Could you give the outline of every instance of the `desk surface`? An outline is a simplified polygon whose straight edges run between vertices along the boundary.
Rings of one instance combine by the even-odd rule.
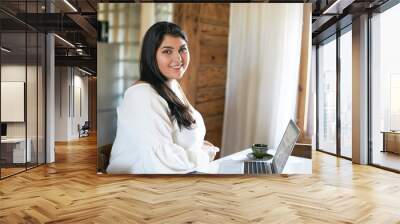
[[[400,131],[396,130],[397,131],[381,131],[381,133],[388,134],[400,134]]]
[[[196,170],[203,173],[212,174],[242,174],[242,172],[240,171],[244,161],[249,160],[247,154],[252,152],[251,148],[244,150],[222,158],[213,161],[206,166],[200,167]],[[290,156],[288,160],[282,173],[285,174],[312,174],[312,159],[305,158],[294,156]],[[229,167],[228,172],[221,173],[219,169],[220,165],[224,160],[225,166],[228,164]],[[274,150],[270,150],[267,152],[273,155],[277,152]]]
[[[17,143],[24,142],[25,140],[25,138],[4,138],[6,139],[1,139],[1,143]],[[26,140],[30,141],[30,138],[29,138]]]

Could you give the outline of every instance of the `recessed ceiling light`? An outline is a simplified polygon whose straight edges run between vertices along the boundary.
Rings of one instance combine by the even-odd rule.
[[[333,2],[328,8],[324,10],[322,14],[342,14],[344,9],[353,3],[356,0],[337,0]]]
[[[92,76],[92,74],[87,71],[82,69],[78,67],[78,71],[79,70],[84,73],[90,76]]]
[[[75,48],[75,45],[74,45],[65,39],[60,36],[56,34],[53,35],[65,43],[73,48]]]
[[[63,0],[74,12],[78,12],[78,10],[69,2],[67,1],[69,0]]]
[[[1,47],[1,51],[3,51],[7,53],[10,53],[12,51],[4,47]]]

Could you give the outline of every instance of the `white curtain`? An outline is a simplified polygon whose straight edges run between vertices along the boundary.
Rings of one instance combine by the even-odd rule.
[[[225,156],[242,150],[254,143],[266,143],[274,147],[278,145],[288,123],[290,119],[295,119],[299,72],[303,11],[303,4],[231,4],[228,58],[228,69],[222,145],[221,155]]]

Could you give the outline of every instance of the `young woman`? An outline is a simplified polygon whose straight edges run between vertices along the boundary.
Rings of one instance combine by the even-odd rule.
[[[149,28],[144,37],[140,60],[140,79],[132,86],[126,90],[123,101],[117,110],[118,118],[116,137],[112,149],[107,173],[157,174],[186,173],[193,171],[198,167],[206,164],[213,160],[218,149],[204,139],[206,130],[201,114],[192,107],[186,98],[177,80],[182,78],[189,64],[190,58],[187,36],[176,24],[165,22],[158,22]]]

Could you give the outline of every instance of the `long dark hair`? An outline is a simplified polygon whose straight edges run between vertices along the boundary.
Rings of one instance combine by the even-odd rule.
[[[140,59],[140,80],[149,83],[163,99],[165,99],[170,110],[170,115],[171,121],[176,120],[180,129],[183,127],[190,129],[195,122],[190,112],[188,105],[184,104],[170,88],[167,84],[168,79],[160,72],[156,59],[156,53],[162,42],[166,34],[175,37],[179,37],[188,42],[187,36],[178,25],[168,22],[157,22],[149,28],[144,37],[142,47]]]

